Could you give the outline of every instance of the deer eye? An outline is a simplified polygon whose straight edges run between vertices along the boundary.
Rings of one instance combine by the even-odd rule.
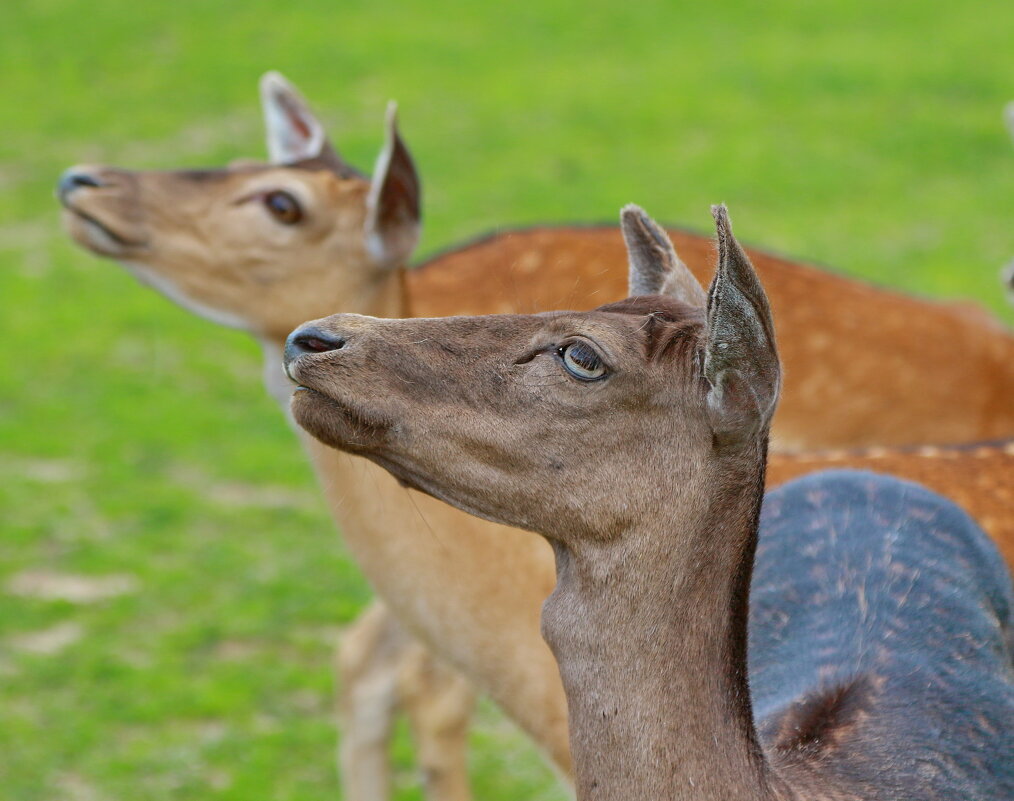
[[[303,217],[303,212],[297,200],[288,192],[277,190],[264,194],[263,201],[265,206],[275,219],[286,225],[292,225],[298,223]]]
[[[559,347],[558,352],[566,369],[576,378],[587,381],[595,380],[603,377],[607,371],[606,366],[596,351],[588,344],[578,341]]]

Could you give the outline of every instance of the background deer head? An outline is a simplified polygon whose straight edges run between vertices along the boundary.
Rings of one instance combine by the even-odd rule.
[[[239,163],[224,169],[163,171],[133,171],[101,166],[80,165],[69,169],[61,179],[57,193],[64,206],[64,224],[77,242],[95,253],[123,261],[137,276],[183,306],[217,322],[265,336],[283,336],[314,308],[324,315],[348,294],[367,299],[393,281],[393,270],[404,265],[418,241],[420,226],[420,185],[411,156],[398,132],[394,104],[387,111],[384,142],[372,181],[342,159],[300,94],[277,72],[264,75],[261,86],[270,164]],[[298,252],[306,253],[302,261],[292,258]]]

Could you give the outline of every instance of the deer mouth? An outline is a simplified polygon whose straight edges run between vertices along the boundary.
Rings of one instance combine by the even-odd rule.
[[[355,403],[340,401],[330,395],[300,383],[294,391],[291,401],[291,411],[296,422],[309,433],[326,445],[348,452],[360,454],[370,454],[385,441],[392,426],[391,422]]]
[[[70,234],[80,245],[101,255],[116,257],[147,248],[147,241],[128,237],[94,215],[65,201],[65,226]]]
[[[333,448],[369,459],[386,470],[405,488],[414,490],[459,507],[473,515],[498,522],[503,521],[486,513],[482,508],[450,492],[424,470],[420,470],[413,466],[413,459],[395,440],[394,434],[403,433],[400,425],[372,410],[366,410],[359,404],[338,399],[328,394],[300,382],[293,393],[290,407],[294,421],[322,443]],[[299,375],[298,362],[296,369],[290,372],[290,379],[306,383],[307,377]]]

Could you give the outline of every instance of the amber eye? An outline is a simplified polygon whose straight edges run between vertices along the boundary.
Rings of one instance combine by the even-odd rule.
[[[588,344],[578,341],[560,347],[558,351],[565,367],[573,376],[582,380],[589,381],[603,377],[607,372],[606,367],[596,351]]]
[[[297,200],[288,192],[277,190],[264,195],[263,202],[268,211],[280,222],[287,225],[292,225],[299,222],[303,217],[303,212]]]

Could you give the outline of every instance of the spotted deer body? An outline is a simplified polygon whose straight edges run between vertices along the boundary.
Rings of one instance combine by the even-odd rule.
[[[832,448],[966,442],[1007,438],[1014,434],[1014,370],[1014,340],[1006,328],[975,307],[929,302],[755,250],[748,249],[780,321],[779,342],[786,368],[786,387],[773,428],[773,448]],[[408,274],[408,312],[420,317],[537,311],[560,306],[583,311],[625,297],[623,242],[615,226],[553,226],[501,232],[433,259]],[[683,229],[667,228],[678,254],[701,282],[711,279],[713,246],[707,238]]]
[[[635,798],[765,801],[926,801],[965,798],[999,801],[1014,794],[1014,660],[1014,587],[999,552],[972,519],[952,503],[914,484],[868,473],[832,472],[808,476],[773,492],[761,518],[769,429],[782,381],[771,312],[762,285],[732,233],[724,207],[715,207],[720,264],[706,297],[657,227],[635,206],[622,214],[636,296],[586,312],[395,320],[340,314],[303,325],[288,338],[285,369],[298,386],[291,403],[295,421],[327,445],[370,459],[410,486],[486,519],[540,533],[553,546],[558,583],[543,608],[542,631],[557,659],[568,702],[578,800],[620,801]]]
[[[268,76],[263,89],[272,163],[201,171],[139,172],[84,166],[68,171],[60,185],[67,229],[77,242],[101,256],[120,260],[141,279],[171,299],[215,322],[250,332],[263,346],[267,389],[287,408],[291,389],[282,371],[283,337],[301,321],[342,310],[389,317],[593,307],[622,296],[625,257],[618,228],[546,228],[506,233],[441,255],[412,271],[403,270],[419,230],[419,182],[392,118],[373,179],[345,163],[297,93],[277,76]],[[346,644],[343,729],[353,733],[343,773],[357,788],[346,793],[362,801],[385,796],[386,779],[362,767],[383,765],[384,711],[407,706],[424,752],[444,754],[427,763],[432,786],[457,788],[435,798],[462,799],[462,758],[446,753],[462,746],[464,724],[416,710],[415,701],[431,695],[451,699],[440,709],[468,711],[471,692],[456,670],[489,695],[535,740],[563,775],[571,773],[565,702],[555,662],[538,633],[539,608],[554,584],[553,555],[537,536],[503,537],[501,528],[407,491],[379,468],[304,438],[305,445],[350,550],[385,604],[352,630]],[[990,401],[1011,374],[1011,337],[993,321],[944,304],[915,301],[751,250],[782,322],[779,334],[790,372],[775,441],[817,447],[861,446],[882,436],[891,441],[982,438],[988,432],[1014,432]],[[1010,445],[983,446],[989,457],[943,448],[944,459],[899,451],[892,470],[911,471],[974,511],[991,497],[979,491],[976,466],[988,463],[990,476],[1014,467]],[[877,466],[880,454],[851,453],[775,457],[770,470],[849,464]],[[712,245],[706,237],[676,231],[673,235],[693,270],[704,271]],[[877,357],[896,365],[898,340],[904,346],[914,382],[866,380],[879,371]],[[843,399],[832,377],[857,387],[855,396],[838,408],[833,424],[822,424],[809,416]],[[1014,545],[1014,515],[991,512],[990,532]],[[398,654],[419,681],[369,684],[377,671],[402,676]],[[434,659],[423,671],[404,629],[427,646]],[[826,333],[814,340],[811,332],[816,319]],[[905,320],[910,338],[898,339]],[[891,414],[889,431],[878,421]],[[363,731],[364,719],[381,722]]]

